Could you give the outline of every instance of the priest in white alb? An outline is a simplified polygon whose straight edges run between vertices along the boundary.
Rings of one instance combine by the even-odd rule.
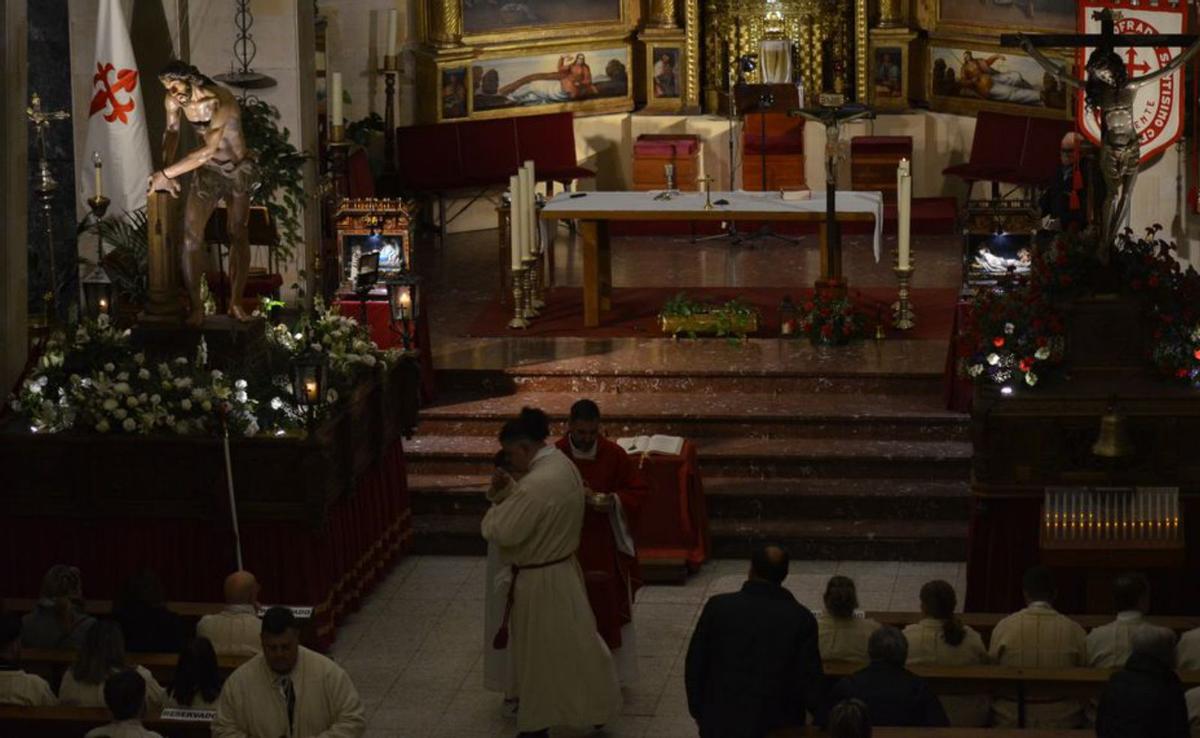
[[[519,419],[506,423],[499,437],[511,467],[524,474],[518,483],[498,468],[487,496],[493,502],[482,523],[482,536],[498,546],[502,560],[514,569],[505,619],[492,646],[511,649],[520,703],[517,718],[520,736],[548,736],[550,726],[592,727],[609,723],[619,714],[621,699],[615,668],[608,648],[598,633],[575,553],[579,545],[585,506],[583,482],[574,464],[557,449],[544,445],[550,430],[544,412],[525,409]]]

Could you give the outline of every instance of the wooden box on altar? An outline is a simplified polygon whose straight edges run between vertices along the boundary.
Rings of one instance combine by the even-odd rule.
[[[1193,388],[1158,375],[1146,360],[1145,341],[1150,332],[1136,300],[1112,295],[1078,299],[1063,306],[1067,327],[1063,367],[1039,381],[1036,387],[1014,386],[1005,394],[996,386],[977,385],[972,413],[973,459],[973,504],[968,557],[967,611],[1006,612],[1022,606],[1020,579],[1027,567],[1043,562],[1057,572],[1061,610],[1076,612],[1109,608],[1108,582],[1121,569],[1140,569],[1151,578],[1155,612],[1175,614],[1200,613],[1200,585],[1185,573],[1200,568],[1200,453],[1195,452],[1195,439],[1200,433],[1200,394]],[[1042,546],[1044,498],[1051,487],[1177,487],[1183,550],[1114,555],[1115,546],[1099,543],[1092,555],[1058,545]],[[1130,442],[1129,454],[1114,459],[1093,454],[1105,413],[1117,414]]]
[[[633,190],[638,191],[660,190],[667,188],[666,165],[674,166],[675,188],[682,191],[698,191],[698,181],[700,170],[700,136],[692,134],[641,134],[634,146],[633,161]]]

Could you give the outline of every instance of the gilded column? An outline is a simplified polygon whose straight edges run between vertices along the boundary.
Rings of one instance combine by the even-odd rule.
[[[868,33],[868,5],[867,0],[855,0],[854,15],[855,50],[855,100],[866,103],[869,94],[868,73],[869,42]]]
[[[662,28],[677,28],[676,15],[676,0],[653,0],[651,7],[651,13],[652,17],[651,21],[653,25]]]
[[[461,45],[462,31],[462,23],[461,0],[429,0],[430,15],[429,22],[430,41],[436,46],[441,48],[457,46]]]
[[[699,0],[685,0],[685,40],[687,60],[687,69],[685,87],[685,105],[691,108],[699,109],[701,101],[700,86],[700,62],[701,58],[699,36],[700,27],[699,14]]]
[[[892,28],[904,26],[900,0],[879,0],[880,17],[878,27],[883,28]]]

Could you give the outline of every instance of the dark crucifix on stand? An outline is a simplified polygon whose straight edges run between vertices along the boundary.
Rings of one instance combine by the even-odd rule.
[[[1108,264],[1114,241],[1126,216],[1140,165],[1140,145],[1135,123],[1134,102],[1139,88],[1177,70],[1200,49],[1198,36],[1178,34],[1150,35],[1117,35],[1114,26],[1120,15],[1108,8],[1093,13],[1092,18],[1101,22],[1101,34],[1050,34],[1044,35],[1006,34],[1001,36],[1001,46],[1019,46],[1061,83],[1083,91],[1087,106],[1099,114],[1101,129],[1100,169],[1105,185],[1096,255],[1101,263]],[[1069,70],[1045,56],[1039,49],[1050,48],[1095,48],[1087,60],[1084,79],[1076,78]],[[1188,49],[1157,71],[1133,77],[1134,73],[1150,71],[1149,63],[1136,64],[1138,47],[1186,47]],[[1127,48],[1125,60],[1115,52],[1117,48]]]
[[[820,107],[789,110],[789,116],[803,118],[821,123],[825,127],[826,135],[825,158],[826,180],[826,249],[821,255],[821,278],[817,284],[818,289],[839,294],[845,294],[846,285],[842,275],[842,244],[840,226],[836,214],[837,168],[840,156],[839,146],[841,125],[850,121],[874,116],[873,110],[858,104],[845,104],[843,95],[826,93],[819,96]]]

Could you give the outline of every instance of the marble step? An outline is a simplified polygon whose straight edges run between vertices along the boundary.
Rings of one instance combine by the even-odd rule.
[[[731,436],[761,438],[800,437],[845,437],[865,439],[969,440],[969,416],[944,410],[941,394],[887,395],[869,394],[738,393],[706,396],[700,403],[692,392],[624,392],[591,395],[601,405],[606,431],[612,437],[658,433],[695,438],[710,436]],[[505,420],[515,416],[524,405],[546,410],[560,433],[571,405],[582,396],[573,392],[530,392],[488,397],[466,392],[439,398],[435,406],[421,409],[421,433],[431,435],[494,435]]]
[[[864,519],[967,520],[970,484],[966,481],[882,479],[761,479],[714,477],[703,480],[709,518],[770,519]],[[415,514],[481,516],[488,506],[484,493],[490,478],[476,475],[410,475],[408,480]]]
[[[830,521],[822,520],[790,521],[768,521],[741,519],[710,521],[713,557],[748,558],[755,546],[765,541],[777,542],[787,546],[792,556],[798,559],[849,560],[964,561],[967,545],[967,522],[884,520]],[[414,515],[415,553],[449,555],[482,555],[486,553],[486,545],[479,533],[479,517],[464,515],[418,515]]]
[[[865,371],[823,370],[820,363],[807,368],[801,363],[795,368],[774,371],[752,370],[739,371],[698,369],[653,372],[621,371],[576,373],[569,370],[539,370],[535,367],[513,367],[506,369],[438,369],[438,391],[454,393],[463,391],[494,394],[538,392],[560,392],[583,395],[649,392],[684,392],[707,396],[748,393],[804,394],[850,394],[925,395],[942,391],[942,376],[940,372]]]
[[[958,441],[787,438],[768,440],[749,438],[695,438],[702,473],[706,476],[731,476],[757,478],[800,477],[967,480],[972,452],[971,443]],[[411,475],[435,474],[486,475],[491,473],[493,456],[497,447],[494,439],[484,436],[433,436],[421,434],[407,443],[408,470]]]

